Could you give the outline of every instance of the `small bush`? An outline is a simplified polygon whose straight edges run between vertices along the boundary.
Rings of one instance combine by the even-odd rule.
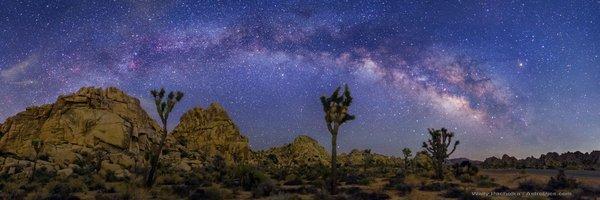
[[[232,192],[226,189],[221,188],[214,186],[209,187],[197,189],[191,194],[189,199],[194,200],[215,200],[230,199],[234,198]]]
[[[50,195],[49,199],[73,199],[73,198],[72,194],[75,193],[83,191],[83,189],[84,183],[79,181],[59,181],[52,185],[49,190]]]
[[[398,192],[400,196],[403,196],[410,193],[412,191],[412,187],[409,185],[405,183],[398,183],[394,185],[394,189]]]
[[[567,189],[573,189],[577,187],[578,185],[576,179],[566,177],[563,170],[559,170],[559,171],[556,177],[551,177],[547,184],[547,188],[548,190]]]
[[[364,191],[358,187],[351,187],[347,189],[346,188],[345,194],[349,195],[350,197],[346,199],[370,200],[379,200],[390,199],[390,196],[386,194],[383,192],[370,192]]]
[[[524,191],[532,192],[535,191],[540,191],[544,189],[544,185],[543,184],[536,181],[534,181],[530,179],[519,182],[518,187],[519,190]]]
[[[489,188],[498,186],[499,185],[495,183],[493,178],[491,178],[488,176],[482,175],[484,176],[479,176],[478,180],[477,181],[477,186],[480,187],[485,188]]]
[[[473,181],[470,175],[468,174],[463,174],[459,176],[458,179],[460,182],[465,183],[469,183],[473,182]]]
[[[253,187],[252,193],[254,198],[260,197],[264,197],[272,195],[276,193],[277,189],[277,187],[275,181],[271,180],[266,180],[254,188]]]
[[[443,192],[443,197],[450,198],[457,198],[461,197],[465,195],[466,191],[458,187],[451,187],[453,188],[449,188],[444,194]]]
[[[284,185],[302,185],[303,183],[303,182],[300,178],[299,176],[293,175],[289,175],[287,176],[286,176]]]
[[[188,197],[190,194],[191,189],[192,191],[193,186],[189,185],[182,184],[180,185],[172,185],[171,188],[175,194],[176,194],[180,197]]]
[[[503,192],[510,192],[511,190],[511,189],[505,186],[501,186],[496,188],[492,191],[500,193]]]
[[[267,180],[268,178],[265,174],[258,170],[249,166],[243,165],[236,167],[236,169],[234,175],[234,179],[236,179],[238,183],[238,185],[245,189],[243,190],[249,191],[253,189],[255,187]]]
[[[424,184],[426,183],[421,183],[421,185],[419,188],[419,190],[426,191],[440,191],[445,190],[451,187],[456,187],[457,185],[452,183],[442,182],[431,182],[433,183]]]
[[[112,182],[119,181],[119,179],[116,175],[114,171],[110,170],[107,170],[105,177],[105,180],[108,182]]]

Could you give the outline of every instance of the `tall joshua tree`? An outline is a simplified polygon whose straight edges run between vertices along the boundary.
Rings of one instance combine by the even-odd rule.
[[[29,180],[30,182],[33,181],[35,174],[36,170],[37,160],[42,149],[44,144],[42,140],[38,139],[33,139],[31,142],[32,147],[33,147],[35,152],[34,163],[32,171],[32,173]]]
[[[351,96],[349,89],[347,85],[345,85],[343,95],[340,96],[340,87],[337,88],[330,97],[323,96],[322,95],[320,99],[322,103],[325,114],[325,119],[328,130],[332,137],[332,142],[331,173],[331,194],[336,194],[337,174],[337,137],[340,126],[347,121],[354,120],[355,116],[349,114],[348,111],[353,99]]]
[[[167,136],[167,124],[169,115],[176,103],[180,101],[183,97],[183,93],[178,91],[169,93],[166,99],[164,99],[165,95],[165,91],[163,87],[159,91],[155,90],[152,90],[151,93],[154,98],[156,107],[163,126],[162,134],[160,140],[160,142],[153,155],[151,155],[151,159],[150,161],[151,167],[146,178],[146,186],[150,187],[154,184],[155,178],[155,174],[158,167],[159,161],[160,156]]]
[[[455,142],[452,150],[448,154],[448,148],[451,144],[451,141],[454,136],[454,132],[449,132],[447,129],[443,128],[439,130],[431,129],[427,129],[431,137],[427,142],[423,142],[423,147],[429,152],[428,156],[432,159],[435,171],[435,177],[433,178],[439,179],[444,179],[443,170],[445,160],[456,150],[456,146],[459,144],[459,140]]]
[[[409,159],[412,155],[412,151],[408,148],[404,148],[402,151],[402,152],[404,156],[404,169],[406,172],[409,168],[410,161]]]

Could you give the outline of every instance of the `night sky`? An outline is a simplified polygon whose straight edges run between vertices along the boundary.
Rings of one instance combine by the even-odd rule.
[[[554,152],[600,150],[600,1],[490,1],[444,2],[440,1],[301,3],[247,2],[207,4],[190,1],[170,1],[166,3],[135,1],[42,1],[18,2],[7,0],[0,4],[0,122],[30,106],[54,102],[58,95],[74,92],[84,86],[115,86],[140,99],[148,112],[154,114],[149,90],[163,86],[168,90],[182,90],[186,95],[171,119],[172,127],[184,111],[196,106],[205,107],[216,101],[223,105],[255,149],[262,149],[290,142],[296,135],[307,134],[329,148],[330,136],[326,129],[319,97],[345,83],[349,85],[355,99],[350,111],[358,119],[342,126],[338,141],[340,151],[346,152],[354,148],[369,148],[378,153],[399,156],[401,148],[421,149],[420,145],[428,136],[426,128],[448,127],[462,143],[453,157],[464,156],[477,159],[505,153],[519,157]]]

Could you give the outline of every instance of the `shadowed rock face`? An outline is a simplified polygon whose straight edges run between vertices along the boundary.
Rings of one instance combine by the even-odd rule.
[[[249,156],[250,150],[248,140],[245,136],[241,135],[238,129],[226,112],[219,104],[213,103],[206,110],[198,107],[187,112],[181,117],[180,122],[175,128],[172,135],[175,140],[186,149],[190,151],[199,153],[200,157],[208,161],[218,154],[224,157],[228,163],[245,161]]]

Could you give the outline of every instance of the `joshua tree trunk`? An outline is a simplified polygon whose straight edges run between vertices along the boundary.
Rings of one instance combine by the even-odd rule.
[[[331,174],[331,194],[336,194],[337,192],[337,130],[333,130],[332,135],[332,147]]]
[[[162,152],[163,147],[166,139],[167,133],[167,122],[163,120],[163,129],[160,142],[158,147],[153,155],[151,159],[151,166],[150,170],[146,179],[146,185],[147,187],[151,187],[154,183],[155,179],[155,174],[158,167],[159,162],[159,158]]]
[[[34,162],[31,176],[30,177],[29,182],[32,182],[34,178],[36,170],[37,160],[38,156],[38,152],[36,152],[35,157],[33,161]]]
[[[436,162],[435,169],[435,174],[436,172],[435,177],[437,179],[441,179],[439,180],[443,179],[444,175],[443,174],[443,160],[442,162],[438,161],[433,161]]]

